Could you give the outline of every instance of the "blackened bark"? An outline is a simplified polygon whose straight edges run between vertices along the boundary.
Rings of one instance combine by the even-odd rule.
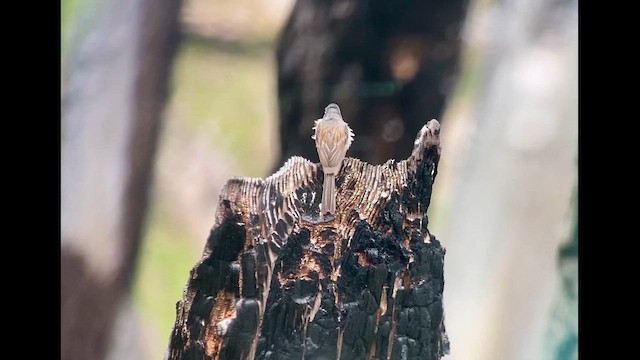
[[[207,241],[202,258],[192,269],[183,297],[177,304],[176,318],[167,353],[168,359],[438,359],[449,351],[442,308],[444,250],[440,243],[428,230],[427,212],[440,155],[439,122],[432,120],[420,130],[411,155],[407,160],[374,166],[353,158],[346,158],[336,179],[337,209],[332,219],[319,216],[323,177],[321,166],[300,157],[293,157],[275,174],[266,179],[233,178],[222,189],[215,224]]]
[[[391,158],[402,159],[410,155],[413,136],[424,123],[424,115],[441,118],[447,99],[454,87],[461,49],[460,33],[466,15],[468,0],[406,0],[398,1],[376,0],[298,0],[279,39],[277,54],[281,158],[278,165],[294,154],[310,159],[318,159],[313,142],[308,141],[316,115],[321,113],[325,104],[333,102],[340,104],[343,116],[358,136],[350,151],[353,156],[373,164],[380,164]]]

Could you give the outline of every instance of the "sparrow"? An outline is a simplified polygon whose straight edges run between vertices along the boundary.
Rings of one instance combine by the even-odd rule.
[[[321,205],[321,214],[325,213],[334,214],[336,207],[336,198],[335,177],[340,170],[347,151],[353,141],[354,135],[353,131],[343,119],[341,113],[339,106],[335,103],[331,103],[325,108],[324,115],[321,119],[317,119],[313,128],[314,134],[311,138],[315,140],[317,150],[324,174],[323,191]]]

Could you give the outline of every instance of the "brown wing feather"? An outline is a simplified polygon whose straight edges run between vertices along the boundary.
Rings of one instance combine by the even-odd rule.
[[[349,129],[344,122],[339,122],[334,124],[329,123],[319,124],[316,129],[316,146],[318,150],[320,160],[323,166],[327,168],[331,168],[339,166],[344,158],[348,147],[348,143],[350,139]]]

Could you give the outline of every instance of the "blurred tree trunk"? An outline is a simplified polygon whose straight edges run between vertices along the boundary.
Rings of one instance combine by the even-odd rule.
[[[469,15],[470,23],[467,33],[469,61],[464,78],[474,79],[464,91],[464,97],[452,101],[451,116],[443,122],[443,144],[448,144],[449,161],[442,161],[439,183],[451,186],[451,194],[435,193],[435,203],[445,205],[431,223],[444,240],[447,251],[445,308],[451,345],[450,360],[546,359],[545,337],[558,280],[557,250],[570,235],[572,219],[570,215],[572,190],[577,178],[576,165],[578,122],[578,56],[577,1],[544,0],[540,1],[513,0],[504,2],[475,1]],[[577,306],[566,310],[577,315]],[[455,133],[454,129],[461,129],[464,133]],[[452,150],[459,145],[459,152]]]
[[[94,20],[79,38],[80,42],[63,62],[62,94],[61,184],[61,358],[67,360],[80,359],[137,358],[135,351],[120,343],[122,338],[132,340],[132,334],[119,334],[120,338],[112,336],[117,317],[127,311],[129,294],[142,232],[158,136],[166,97],[172,61],[178,40],[178,18],[181,1],[115,0],[92,7]],[[113,346],[127,352],[128,356],[111,352]]]
[[[348,154],[373,164],[380,164],[391,158],[407,158],[410,153],[413,136],[428,119],[435,118],[440,119],[448,96],[453,88],[460,50],[460,31],[465,17],[468,0],[435,1],[411,0],[396,1],[374,0],[336,0],[330,1],[298,0],[280,37],[277,51],[281,157],[276,168],[292,155],[299,155],[312,160],[317,159],[316,149],[310,138],[314,120],[322,115],[324,107],[331,102],[338,103],[345,119],[354,131],[357,137]]]

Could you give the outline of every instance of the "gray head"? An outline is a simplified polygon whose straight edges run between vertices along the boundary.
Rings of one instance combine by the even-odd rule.
[[[330,103],[325,109],[324,115],[323,119],[342,119],[341,113],[340,109],[338,105],[334,103]]]

